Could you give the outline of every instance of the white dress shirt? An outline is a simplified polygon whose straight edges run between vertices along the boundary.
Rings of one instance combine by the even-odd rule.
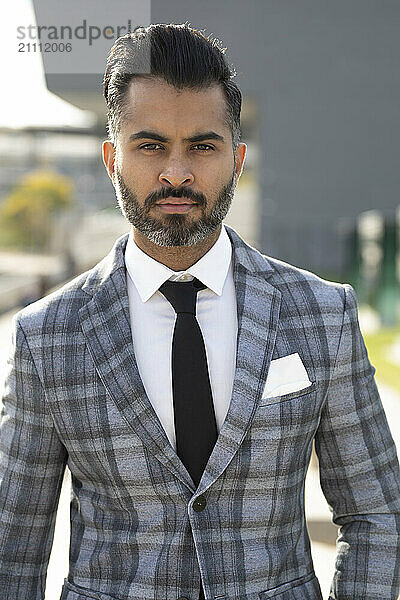
[[[185,281],[197,278],[208,287],[197,293],[197,316],[205,345],[218,433],[223,423],[230,404],[236,361],[237,325],[237,308],[232,265],[232,246],[224,225],[222,225],[221,232],[217,240],[210,250],[198,261],[185,271],[174,271],[143,252],[136,244],[130,231],[125,252],[125,258],[131,327],[134,350],[139,372],[147,395],[175,451],[176,445],[172,388],[171,357],[173,332],[176,316],[175,310],[158,288],[167,280]]]

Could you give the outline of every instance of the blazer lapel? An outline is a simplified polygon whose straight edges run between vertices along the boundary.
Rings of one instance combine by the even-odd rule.
[[[265,385],[276,339],[281,299],[281,292],[268,283],[267,279],[272,272],[271,266],[259,252],[245,243],[232,228],[226,226],[233,248],[233,269],[237,303],[238,327],[236,365],[231,402],[223,425],[198,487],[199,493],[205,489],[222,474],[238,449],[250,426]]]
[[[128,235],[126,234],[117,240],[111,252],[89,275],[82,289],[92,297],[79,311],[81,327],[97,371],[104,385],[124,418],[154,456],[194,493],[195,487],[190,475],[172,447],[148,397],[141,380],[134,353],[131,330],[124,258],[124,251]],[[219,477],[232,459],[247,432],[264,388],[275,342],[280,304],[280,292],[266,281],[272,270],[267,260],[256,250],[247,245],[234,230],[226,226],[233,248],[233,271],[237,302],[238,326],[236,369],[230,406],[216,443],[199,484],[198,491],[203,490]]]
[[[164,430],[145,391],[138,369],[133,346],[131,330],[124,258],[124,250],[128,236],[125,235],[117,241],[112,251],[100,264],[98,271],[93,271],[83,289],[88,293],[94,293],[90,301],[79,310],[81,327],[98,374],[107,390],[125,419],[153,455],[179,479],[193,491],[194,487],[192,479],[172,447]]]

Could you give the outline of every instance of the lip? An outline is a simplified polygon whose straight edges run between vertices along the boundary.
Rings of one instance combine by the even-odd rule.
[[[181,199],[169,197],[168,198],[157,203],[158,205],[162,205],[166,204],[171,205],[183,205],[181,204],[188,205],[195,204],[194,202],[185,198]]]
[[[167,197],[166,199],[162,200],[156,204],[161,211],[165,213],[185,213],[189,212],[198,204],[184,197],[182,198]]]
[[[164,203],[166,202],[157,204],[159,210],[166,213],[186,213],[194,209],[196,205],[195,203]]]

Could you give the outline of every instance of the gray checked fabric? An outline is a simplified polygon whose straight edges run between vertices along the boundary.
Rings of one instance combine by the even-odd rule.
[[[400,481],[398,460],[358,324],[356,299],[351,286],[324,281],[313,274],[264,255],[245,243],[232,228],[226,227],[233,247],[234,275],[238,312],[237,362],[230,407],[197,489],[170,443],[145,392],[136,364],[131,335],[123,251],[128,237],[124,234],[101,262],[54,293],[16,313],[1,415],[0,442],[0,600],[43,600],[61,483],[66,465],[72,474],[70,564],[61,600],[196,600],[202,582],[207,600],[321,600],[320,587],[314,573],[304,512],[304,482],[314,440],[319,459],[321,486],[339,529],[336,564],[330,595],[331,600],[396,600],[399,592],[400,548]],[[275,397],[262,397],[271,361],[298,352],[312,384],[308,389]]]

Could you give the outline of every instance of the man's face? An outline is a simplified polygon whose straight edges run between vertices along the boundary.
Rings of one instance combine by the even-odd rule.
[[[125,104],[127,113],[122,122],[116,149],[110,142],[103,143],[103,158],[115,188],[119,206],[129,222],[152,242],[159,246],[188,246],[198,243],[213,233],[228,213],[237,179],[240,175],[247,146],[241,143],[233,153],[231,132],[225,121],[226,102],[220,86],[212,86],[199,91],[185,90],[179,91],[161,79],[147,79],[139,78],[132,81],[128,90]]]

